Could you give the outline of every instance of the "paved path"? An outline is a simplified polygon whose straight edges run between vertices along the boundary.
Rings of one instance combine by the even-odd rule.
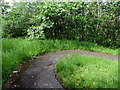
[[[63,88],[61,84],[59,83],[54,74],[54,69],[56,61],[60,59],[62,57],[72,54],[82,54],[86,55],[93,56],[101,57],[114,60],[118,60],[118,56],[108,54],[104,54],[99,52],[95,52],[80,50],[63,50],[65,51],[60,51],[49,53],[47,53],[42,55],[36,56],[38,57],[34,60],[30,62],[29,61],[29,65],[26,65],[24,66],[22,71],[15,80],[13,84],[11,85],[19,88]]]

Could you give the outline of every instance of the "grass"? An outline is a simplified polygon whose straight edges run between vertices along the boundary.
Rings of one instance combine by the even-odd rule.
[[[72,56],[68,56],[61,59],[57,62],[56,69],[56,74],[59,79],[63,84],[66,88],[118,88],[118,61],[114,61],[102,58],[94,57],[90,56],[78,55],[70,55]]]
[[[0,90],[1,90],[2,86],[2,59],[0,59]],[[2,57],[1,54],[0,56]],[[0,51],[0,53],[1,53],[1,52]]]
[[[103,47],[96,44],[85,42],[81,42],[73,40],[31,40],[31,41],[19,38],[10,39],[4,38],[2,41],[2,47],[3,45],[2,52],[2,69],[3,67],[2,71],[3,83],[7,81],[9,77],[12,72],[12,71],[16,70],[17,65],[30,59],[32,59],[36,57],[36,55],[41,54],[47,52],[51,52],[60,50],[73,49],[78,49],[94,51],[100,51],[100,52],[112,54],[117,55],[118,53],[118,49],[112,49]]]

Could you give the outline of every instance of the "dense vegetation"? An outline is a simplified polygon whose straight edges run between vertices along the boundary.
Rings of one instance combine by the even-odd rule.
[[[27,2],[22,2],[20,3],[16,3],[15,2],[13,6],[10,6],[7,4],[2,5],[2,16],[5,22],[4,21],[3,31],[4,29],[3,37],[19,37],[28,36],[30,40],[31,39],[35,38],[40,39],[67,39],[74,40],[76,39],[80,41],[84,41],[97,43],[100,45],[114,47],[119,47],[119,41],[118,43],[119,37],[119,33],[118,35],[119,27],[118,22],[119,16],[118,18],[119,12],[119,6],[120,2],[87,2],[89,3],[83,2],[31,2],[33,3]]]
[[[3,81],[4,82],[8,79],[10,75],[13,70],[16,70],[16,66],[23,62],[27,61],[26,60],[35,58],[36,55],[41,54],[47,52],[51,52],[59,50],[74,49],[80,49],[94,51],[98,51],[106,53],[114,54],[117,55],[118,53],[118,49],[113,49],[105,48],[96,44],[84,42],[81,42],[73,40],[33,40],[31,41],[23,39],[18,38],[16,39],[3,39],[3,48],[2,57],[3,61],[2,65],[3,67],[2,71]]]
[[[19,3],[15,3],[11,5],[8,3],[0,3],[0,9],[2,12],[2,14],[0,14],[0,24],[2,28],[0,26],[0,34],[2,30],[2,36],[2,45],[3,47],[2,52],[3,66],[2,64],[3,70],[2,68],[3,83],[8,79],[13,70],[16,70],[16,66],[25,61],[26,60],[35,58],[36,55],[41,54],[46,52],[50,52],[59,50],[74,49],[81,49],[93,51],[98,51],[111,54],[118,55],[119,41],[118,43],[119,37],[119,22],[119,13],[118,11],[120,2],[87,2],[21,2]],[[112,47],[110,48],[107,47]]]
[[[118,61],[109,60],[102,58],[88,56],[74,55],[70,55],[72,56],[68,56],[59,60],[56,66],[56,74],[59,78],[59,80],[63,83],[66,88],[118,88]]]

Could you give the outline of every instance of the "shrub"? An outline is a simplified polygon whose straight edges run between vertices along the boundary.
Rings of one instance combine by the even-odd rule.
[[[3,29],[4,31],[3,37],[8,37],[6,36],[13,37],[17,37],[30,35],[28,36],[33,37],[33,34],[29,34],[34,33],[35,38],[41,38],[41,35],[37,35],[42,31],[44,31],[44,34],[47,39],[70,39],[74,40],[77,39],[81,41],[87,41],[97,43],[104,46],[119,47],[119,33],[118,35],[119,29],[118,19],[119,13],[118,14],[119,6],[119,2],[93,2],[87,2],[89,3],[81,2],[33,2],[23,2],[19,3],[14,3],[14,5],[10,7],[10,12],[5,9],[7,13],[4,13],[3,17],[6,22]],[[35,30],[35,31],[37,33],[32,32],[33,28],[33,27],[40,28]],[[5,7],[5,5],[2,6]]]

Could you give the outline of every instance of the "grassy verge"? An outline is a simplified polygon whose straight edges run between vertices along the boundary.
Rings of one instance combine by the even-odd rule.
[[[57,62],[56,69],[56,74],[59,79],[64,85],[67,88],[118,88],[118,61],[114,61],[102,58],[95,57],[89,56],[76,55],[73,55],[63,58]]]
[[[23,39],[18,38],[16,39],[3,39],[2,42],[2,47],[3,45],[2,52],[2,61],[3,61],[2,65],[3,69],[2,70],[3,82],[4,82],[8,79],[10,75],[13,70],[16,70],[16,66],[20,63],[25,61],[31,59],[35,58],[36,55],[41,54],[47,52],[51,52],[59,50],[74,49],[80,49],[94,51],[98,51],[111,54],[117,55],[118,53],[118,49],[113,49],[105,48],[101,46],[99,46],[96,44],[85,42],[74,41],[73,39],[73,41],[69,40],[33,40],[31,41]]]

